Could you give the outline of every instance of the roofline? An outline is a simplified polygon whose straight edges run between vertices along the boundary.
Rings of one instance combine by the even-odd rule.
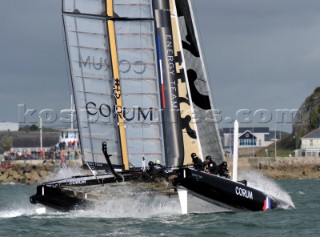
[[[320,130],[320,128],[316,128],[318,129],[315,129],[311,131],[302,137],[301,139],[308,139],[306,138],[305,137],[318,130]],[[315,138],[317,138],[316,136]]]

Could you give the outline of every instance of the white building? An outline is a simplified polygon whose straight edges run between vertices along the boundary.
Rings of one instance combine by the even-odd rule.
[[[320,128],[317,129],[309,133],[303,137],[301,139],[301,148],[297,150],[295,150],[295,154],[296,156],[309,157],[320,157]]]
[[[249,128],[243,127],[244,128],[239,128],[239,148],[261,147],[266,147],[274,143],[274,138],[270,138],[270,132],[268,127],[253,127]],[[224,128],[223,131],[223,142],[224,148],[231,148],[233,145],[233,128]]]
[[[79,134],[78,129],[64,129],[60,131],[60,133],[59,142],[61,143],[65,142],[67,145],[70,141],[71,142],[73,143],[73,142],[77,143],[79,140]]]
[[[7,122],[0,122],[0,131],[19,131],[19,123]]]

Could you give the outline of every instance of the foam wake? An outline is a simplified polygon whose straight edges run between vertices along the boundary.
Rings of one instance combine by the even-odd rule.
[[[268,195],[273,197],[280,201],[280,208],[287,209],[292,209],[296,208],[289,194],[284,190],[273,180],[263,175],[263,174],[253,170],[242,170],[239,174],[239,180],[243,180],[243,179],[247,180],[247,182],[248,186],[252,187],[265,193]]]

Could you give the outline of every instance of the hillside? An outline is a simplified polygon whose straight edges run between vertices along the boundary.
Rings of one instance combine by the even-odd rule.
[[[319,128],[320,123],[320,87],[317,87],[314,92],[308,97],[306,99],[299,109],[295,117],[295,120],[293,126],[293,137],[295,141],[295,147],[300,147],[300,142],[301,142],[300,138],[302,137],[313,130],[317,128]]]

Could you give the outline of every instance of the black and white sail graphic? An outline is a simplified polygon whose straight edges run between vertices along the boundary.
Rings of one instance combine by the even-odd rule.
[[[190,94],[190,100],[192,101],[193,113],[197,129],[195,132],[197,138],[200,143],[203,158],[209,154],[215,161],[220,162],[224,159],[223,156],[222,146],[214,112],[214,106],[210,89],[208,84],[208,80],[202,54],[195,22],[192,5],[192,1],[188,0],[175,0],[176,8],[178,16],[179,26],[179,30],[182,43],[185,67],[186,78]]]

